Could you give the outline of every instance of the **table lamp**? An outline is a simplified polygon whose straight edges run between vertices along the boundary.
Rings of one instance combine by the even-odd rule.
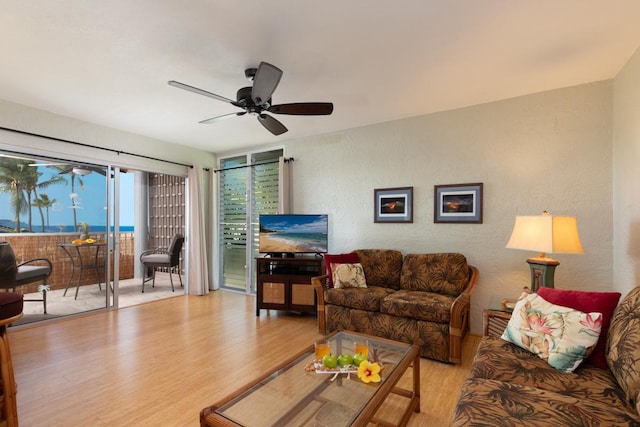
[[[531,290],[536,292],[540,286],[554,288],[554,275],[555,269],[560,263],[556,260],[546,256],[546,253],[584,253],[580,240],[577,227],[577,221],[575,217],[552,216],[546,210],[540,216],[516,216],[513,230],[510,238],[506,246],[507,248],[534,251],[540,252],[539,256],[529,258],[526,262],[530,265],[531,275]]]

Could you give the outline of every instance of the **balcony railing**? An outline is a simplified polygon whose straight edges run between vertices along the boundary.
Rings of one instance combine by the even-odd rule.
[[[0,241],[6,241],[11,245],[19,263],[29,259],[38,258],[47,258],[52,262],[53,271],[48,281],[49,289],[64,289],[73,273],[72,287],[77,285],[77,278],[81,271],[73,271],[71,261],[68,255],[58,244],[69,243],[78,238],[78,233],[26,233],[12,234],[0,234]],[[134,233],[120,233],[120,254],[119,263],[120,269],[119,280],[130,279],[134,277]],[[100,253],[99,260],[101,267],[98,272],[103,284],[104,282],[106,264],[104,258],[107,251],[105,246]],[[96,276],[94,272],[82,272],[81,285],[96,284]],[[39,284],[34,284],[22,286],[15,291],[25,294],[37,292]],[[86,251],[83,257],[95,257],[95,252]],[[110,253],[108,258],[112,265],[112,257]],[[86,262],[93,262],[96,260],[92,259]]]

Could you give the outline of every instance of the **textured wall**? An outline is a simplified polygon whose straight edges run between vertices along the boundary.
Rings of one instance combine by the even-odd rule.
[[[614,237],[614,281],[620,292],[625,293],[638,285],[640,277],[640,171],[638,165],[640,158],[640,51],[637,51],[623,69],[615,80],[614,93],[614,166],[613,173],[614,219],[615,228]]]
[[[505,249],[516,215],[534,215],[546,210],[556,215],[576,215],[586,254],[582,255],[557,254],[560,265],[556,271],[556,287],[576,289],[607,290],[612,289],[612,81],[607,81],[536,94],[477,106],[339,132],[287,143],[285,155],[295,157],[293,168],[293,200],[295,213],[328,213],[330,217],[330,252],[341,252],[359,248],[393,248],[408,252],[461,251],[480,271],[479,286],[472,299],[472,332],[481,334],[482,312],[492,295],[516,297],[529,282],[527,258],[536,254],[524,251]],[[433,219],[434,185],[484,182],[484,224],[434,224]],[[373,219],[373,189],[378,188],[414,186],[414,222],[410,224],[374,224]]]

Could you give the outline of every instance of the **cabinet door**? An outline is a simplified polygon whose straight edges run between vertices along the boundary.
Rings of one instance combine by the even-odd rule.
[[[295,280],[291,285],[291,306],[304,306],[315,307],[315,291],[313,287],[308,283],[295,283]]]
[[[286,304],[286,283],[282,282],[262,282],[262,303],[269,304]]]

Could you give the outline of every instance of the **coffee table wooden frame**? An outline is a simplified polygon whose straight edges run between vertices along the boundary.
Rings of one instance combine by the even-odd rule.
[[[412,414],[420,412],[420,364],[419,349],[413,344],[382,384],[350,426],[365,426],[372,422],[379,426],[390,427],[395,425],[375,417],[375,414],[390,394],[396,394],[409,399],[408,403],[401,419],[399,426],[406,426]],[[285,368],[298,359],[306,354],[312,355],[315,349],[312,345],[273,368],[258,378],[227,396],[215,404],[203,409],[200,414],[200,423],[202,427],[241,427],[242,425],[232,421],[217,412],[219,408],[262,382],[278,371]],[[397,383],[411,366],[413,374],[412,390],[396,387]],[[377,337],[370,336],[349,331],[344,331],[350,335],[359,336],[364,338],[397,344],[393,341]],[[327,336],[328,339],[342,332],[335,332]]]

